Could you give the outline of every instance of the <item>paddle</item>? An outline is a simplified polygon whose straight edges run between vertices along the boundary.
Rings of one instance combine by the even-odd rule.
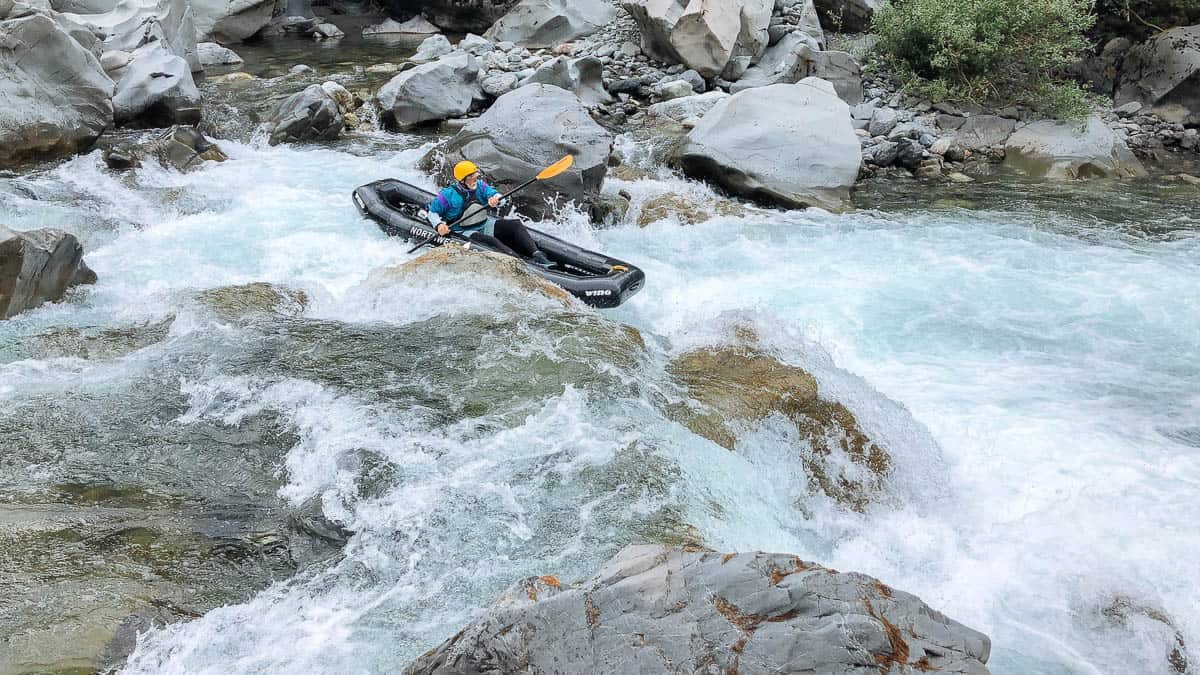
[[[573,165],[573,156],[568,154],[561,159],[544,169],[533,178],[502,195],[501,200],[505,199],[536,182],[551,179],[561,174]],[[468,216],[478,212],[478,210],[472,212],[468,207],[464,207],[464,211],[460,216],[449,223],[446,223],[447,227],[453,226]],[[410,255],[433,241],[438,235],[434,235],[423,240],[408,251]]]

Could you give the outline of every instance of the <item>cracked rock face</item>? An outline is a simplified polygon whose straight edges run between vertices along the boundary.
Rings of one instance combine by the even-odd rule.
[[[438,647],[418,658],[405,672],[409,674],[492,673],[763,673],[804,672],[834,673],[927,672],[984,674],[990,651],[990,638],[935,611],[917,598],[859,573],[841,573],[790,555],[760,553],[724,554],[652,545],[626,547],[591,579],[568,587],[552,576],[534,577],[514,585],[480,618]]]

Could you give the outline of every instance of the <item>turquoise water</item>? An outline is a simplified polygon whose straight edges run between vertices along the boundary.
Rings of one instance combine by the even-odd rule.
[[[58,226],[80,233],[101,283],[0,325],[0,410],[0,433],[62,446],[8,471],[1,492],[10,501],[38,499],[68,479],[134,486],[205,506],[206,478],[180,458],[172,473],[97,476],[100,468],[138,456],[131,439],[249,434],[249,448],[273,437],[278,449],[233,473],[256,487],[241,491],[243,505],[273,498],[283,509],[311,503],[354,532],[341,557],[268,575],[199,619],[154,632],[141,640],[126,672],[378,672],[395,669],[457,630],[510,583],[531,573],[583,578],[627,542],[695,535],[717,550],[781,550],[878,577],[993,637],[993,672],[1169,672],[1173,648],[1197,659],[1200,519],[1200,233],[1194,189],[1156,181],[1046,189],[1010,181],[954,189],[910,183],[865,188],[852,215],[750,210],[687,227],[667,220],[596,230],[570,214],[548,228],[645,268],[648,287],[625,307],[606,313],[531,298],[492,280],[420,275],[403,279],[376,271],[406,261],[405,248],[359,217],[348,196],[355,186],[386,175],[429,184],[414,168],[426,141],[393,137],[334,148],[289,148],[227,142],[231,161],[187,176],[148,168],[132,180],[113,178],[90,156],[5,184],[0,202],[14,228]],[[894,459],[886,494],[863,513],[850,512],[810,489],[785,425],[769,420],[746,434],[732,454],[662,416],[659,403],[680,395],[663,370],[671,357],[696,346],[726,343],[734,326],[751,326],[770,350],[815,374],[824,392],[846,403]],[[302,315],[233,320],[196,299],[202,290],[263,281],[305,292]],[[163,332],[99,357],[62,354],[55,330],[143,330],[169,319]],[[70,434],[70,418],[45,424],[29,416],[30,401],[68,401],[67,410],[123,419],[97,436]],[[718,198],[704,186],[664,174],[636,182],[612,181],[642,200],[669,190],[706,204]],[[69,596],[4,617],[6,633],[40,636],[35,624],[73,610]],[[192,439],[184,443],[203,465],[220,449]],[[617,321],[639,328],[646,347],[631,344]],[[167,593],[157,580],[135,593]],[[0,567],[10,580],[27,572]]]

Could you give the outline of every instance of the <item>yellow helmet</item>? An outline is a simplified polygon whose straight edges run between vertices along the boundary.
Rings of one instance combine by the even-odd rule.
[[[455,165],[453,172],[454,176],[457,181],[461,181],[473,174],[479,172],[475,164],[469,161],[461,161]]]

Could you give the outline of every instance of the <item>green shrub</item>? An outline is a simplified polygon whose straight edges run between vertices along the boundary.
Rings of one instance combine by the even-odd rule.
[[[1078,117],[1087,112],[1086,97],[1079,85],[1062,77],[1063,69],[1074,62],[1089,46],[1083,33],[1094,24],[1093,0],[895,0],[875,14],[874,29],[878,38],[877,49],[885,64],[900,74],[908,92],[938,100],[1000,104],[1021,103],[1055,116]]]

